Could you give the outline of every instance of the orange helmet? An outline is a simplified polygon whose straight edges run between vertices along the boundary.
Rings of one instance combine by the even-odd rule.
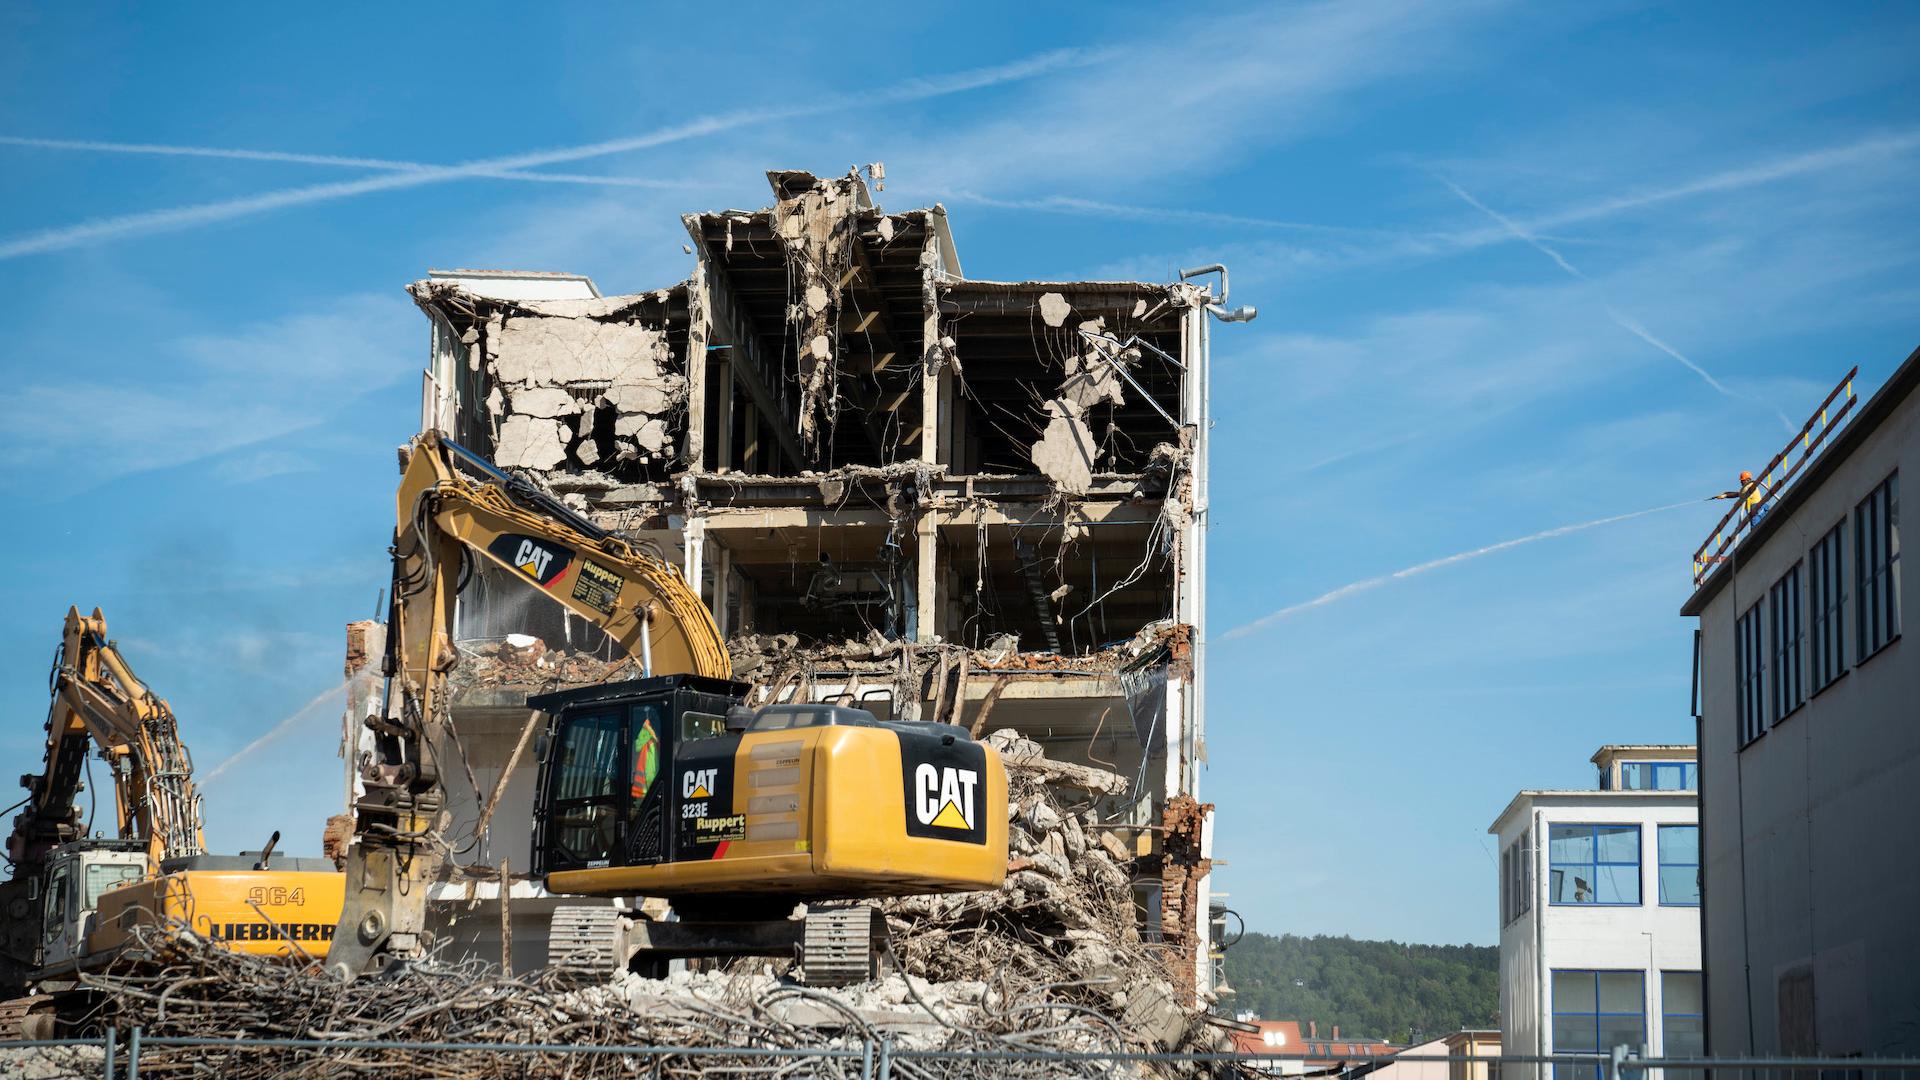
[[[1750,471],[1743,471],[1739,475],[1739,481],[1742,483],[1748,483],[1752,481],[1753,477]]]

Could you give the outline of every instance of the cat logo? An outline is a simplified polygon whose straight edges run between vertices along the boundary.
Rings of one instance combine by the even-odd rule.
[[[537,544],[531,539],[522,539],[513,560],[514,564],[536,580],[544,580],[546,570],[552,559],[552,553]]]
[[[921,825],[964,831],[974,830],[974,792],[979,780],[979,773],[974,770],[923,763],[916,768],[914,779],[915,789],[914,810]]]
[[[517,533],[502,533],[487,545],[487,552],[500,561],[525,574],[543,587],[550,587],[562,577],[572,562],[574,553],[569,548],[545,542],[539,538]]]
[[[698,798],[702,799],[711,797],[716,784],[717,769],[698,769],[686,771],[683,775],[683,798],[693,799]]]

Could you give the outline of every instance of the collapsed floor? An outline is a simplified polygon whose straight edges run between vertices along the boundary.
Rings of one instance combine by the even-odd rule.
[[[932,1051],[1214,1052],[1226,1045],[1202,1011],[1184,1001],[1162,948],[1142,938],[1129,883],[1136,856],[1102,827],[1092,809],[1092,792],[1124,785],[1125,778],[1048,761],[1038,745],[1007,729],[986,736],[1008,763],[1012,860],[1004,887],[990,892],[884,900],[896,970],[879,981],[829,991],[797,984],[787,961],[739,960],[720,970],[678,972],[663,980],[630,975],[614,985],[579,987],[544,972],[516,980],[488,964],[429,962],[397,975],[341,985],[319,971],[238,954],[187,934],[163,948],[169,960],[162,970],[126,970],[86,979],[103,994],[101,1021],[153,1037],[280,1038],[594,1046],[852,1048],[883,1039],[898,1049]],[[142,1074],[243,1077],[376,1072],[396,1067],[431,1076],[631,1076],[645,1071],[635,1058],[450,1052],[427,1057],[396,1051],[195,1048],[151,1048],[142,1054]],[[905,1075],[977,1076],[1173,1075],[1175,1066],[1115,1066],[1110,1060],[1026,1062],[978,1058],[894,1065]],[[740,1057],[680,1057],[663,1063],[662,1075],[719,1075],[767,1065]],[[807,1061],[806,1075],[862,1075],[859,1058]]]

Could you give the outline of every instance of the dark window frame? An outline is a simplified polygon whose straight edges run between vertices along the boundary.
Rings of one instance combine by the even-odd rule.
[[[1856,665],[1863,663],[1900,638],[1899,495],[1897,469],[1855,506],[1854,517]]]
[[[1763,639],[1765,604],[1764,597],[1755,601],[1736,621],[1735,631],[1736,661],[1736,732],[1739,747],[1744,749],[1767,732],[1765,687],[1766,659]]]
[[[1835,524],[1809,551],[1805,561],[1807,568],[1807,608],[1809,616],[1808,654],[1811,695],[1816,696],[1849,671],[1845,637],[1846,578],[1845,571],[1844,520]]]
[[[1801,591],[1802,563],[1797,561],[1769,588],[1769,640],[1771,724],[1777,725],[1798,710],[1806,699],[1802,667],[1803,596]]]

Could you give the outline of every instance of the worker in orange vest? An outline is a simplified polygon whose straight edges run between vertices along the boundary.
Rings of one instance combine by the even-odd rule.
[[[1737,490],[1727,491],[1713,497],[1715,499],[1740,499],[1744,501],[1749,522],[1757,521],[1769,509],[1768,500],[1773,491],[1769,486],[1761,482],[1757,482],[1751,472],[1743,470],[1739,475]]]

